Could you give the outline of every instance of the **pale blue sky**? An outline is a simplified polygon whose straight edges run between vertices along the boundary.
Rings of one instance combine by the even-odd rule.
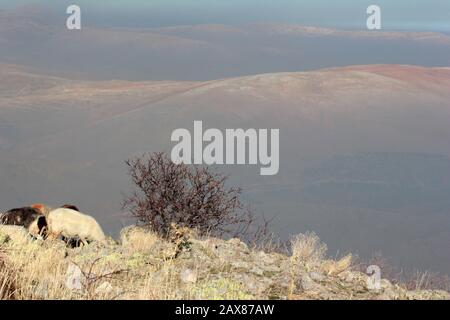
[[[365,8],[371,4],[379,4],[382,9],[384,27],[390,29],[402,29],[450,31],[450,0],[307,0],[179,0],[33,0],[1,0],[0,8],[9,8],[17,5],[34,3],[47,6],[57,12],[64,12],[64,8],[70,4],[77,4],[81,6],[86,19],[93,24],[124,26],[136,26],[140,27],[151,26],[189,24],[216,23],[231,24],[253,22],[282,22],[321,26],[348,28],[365,28]]]

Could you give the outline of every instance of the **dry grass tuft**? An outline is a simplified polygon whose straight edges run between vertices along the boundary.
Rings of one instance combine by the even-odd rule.
[[[4,249],[0,246],[0,300],[15,300],[15,295],[16,285],[14,279],[14,275],[13,271],[6,262],[6,258],[4,254]]]
[[[349,254],[339,260],[335,261],[336,260],[327,260],[323,262],[320,268],[321,272],[322,272],[330,276],[338,275],[339,274],[347,270],[351,267],[352,263],[352,256],[353,255]]]
[[[291,241],[292,254],[291,258],[291,262],[293,266],[300,267],[307,271],[311,271],[319,267],[322,263],[325,257],[327,250],[326,244],[322,243],[319,237],[315,233],[311,232],[306,232],[308,233],[296,235]]]
[[[132,253],[137,253],[146,252],[152,248],[158,240],[158,236],[154,233],[140,228],[133,228],[128,230],[121,235],[121,239],[122,245],[128,252]]]

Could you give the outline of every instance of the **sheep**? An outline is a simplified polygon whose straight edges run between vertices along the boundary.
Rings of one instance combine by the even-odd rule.
[[[52,208],[46,205],[38,203],[39,204],[33,204],[31,207],[41,212],[45,215],[47,215],[50,211],[54,210]],[[65,204],[59,207],[60,208],[65,208],[80,212],[79,208],[77,206],[70,204]]]
[[[0,214],[0,224],[7,225],[11,225],[22,226],[28,229],[31,224],[42,215],[40,211],[34,208],[30,207],[25,207],[19,208],[12,209],[6,212],[7,213]]]
[[[96,241],[104,243],[106,242],[106,238],[100,226],[94,218],[85,214],[76,211],[71,209],[63,208],[59,208],[49,212],[45,217],[47,226],[47,237],[52,238],[56,238],[60,236],[71,239],[78,238],[83,241]]]
[[[28,231],[33,237],[38,239],[40,238],[45,239],[47,234],[48,229],[46,217],[43,215],[41,215],[31,223],[28,227]]]

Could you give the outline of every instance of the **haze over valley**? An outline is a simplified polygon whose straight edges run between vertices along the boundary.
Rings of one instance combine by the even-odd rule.
[[[280,174],[273,177],[260,177],[256,167],[218,166],[218,170],[231,174],[231,183],[244,187],[246,200],[267,216],[276,215],[276,230],[282,237],[299,231],[316,230],[336,251],[347,247],[365,256],[379,250],[402,264],[448,271],[449,256],[445,246],[450,240],[448,231],[450,203],[447,196],[450,181],[449,136],[450,111],[449,106],[450,69],[388,65],[348,67],[307,72],[268,74],[203,82],[148,81],[144,82],[71,80],[35,73],[23,67],[1,65],[0,125],[1,177],[0,198],[3,207],[12,207],[31,202],[59,203],[60,199],[78,204],[96,216],[110,232],[117,231],[122,223],[127,223],[120,212],[121,192],[127,192],[130,187],[123,160],[133,155],[153,151],[169,151],[173,145],[170,141],[171,132],[178,128],[192,129],[194,120],[201,118],[205,126],[215,128],[280,128]]]
[[[231,184],[243,187],[245,200],[268,217],[275,216],[273,229],[284,241],[292,234],[313,230],[328,244],[331,252],[351,251],[367,258],[379,251],[399,266],[450,273],[450,126],[450,35],[441,32],[344,30],[279,22],[161,26],[141,28],[109,27],[90,24],[77,33],[65,30],[59,19],[40,7],[0,10],[0,211],[40,201],[51,204],[73,203],[97,218],[108,233],[115,234],[124,225],[132,222],[121,211],[121,193],[131,191],[124,160],[145,152],[170,151],[173,145],[170,141],[172,131],[179,128],[193,129],[194,120],[201,120],[206,128],[280,128],[280,173],[272,177],[261,177],[256,166],[216,166],[217,170],[229,174]]]

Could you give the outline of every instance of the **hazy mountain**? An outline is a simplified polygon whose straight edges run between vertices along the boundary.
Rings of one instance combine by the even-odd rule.
[[[0,56],[3,63],[23,64],[62,76],[78,74],[80,78],[102,80],[116,79],[139,80],[207,80],[273,72],[314,70],[320,68],[362,64],[409,64],[429,66],[450,66],[450,36],[442,33],[347,30],[340,30],[279,23],[266,23],[238,25],[215,25],[181,26],[158,28],[128,28],[99,27],[86,19],[81,31],[67,31],[65,25],[65,15],[55,15],[44,8],[27,6],[16,10],[0,12]]]
[[[447,198],[450,178],[450,69],[395,65],[356,66],[307,72],[266,74],[201,82],[150,81],[145,82],[72,80],[43,74],[28,68],[3,64],[0,68],[0,184],[0,201],[2,210],[36,201],[54,204],[72,202],[96,216],[109,232],[115,232],[123,221],[120,217],[121,192],[127,192],[130,186],[123,161],[139,152],[171,150],[170,135],[175,128],[193,129],[193,120],[202,120],[205,127],[223,128],[280,128],[281,150],[280,174],[274,177],[260,177],[258,167],[217,167],[221,171],[231,174],[232,183],[244,187],[246,200],[268,215],[277,215],[275,229],[284,237],[291,233],[313,230],[318,232],[334,251],[344,248],[367,255],[380,250],[403,266],[428,268],[450,272],[450,256],[447,246],[450,241],[450,203]]]

